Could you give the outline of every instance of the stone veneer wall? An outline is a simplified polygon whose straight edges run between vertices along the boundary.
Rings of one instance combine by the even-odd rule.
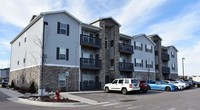
[[[134,79],[135,78],[139,78],[141,80],[148,80],[148,74],[149,76],[149,80],[155,80],[155,73],[151,72],[147,73],[148,72],[139,72],[135,71],[133,74]]]
[[[38,87],[39,79],[38,81],[39,77],[40,69],[37,65],[36,67],[32,67],[19,70],[13,71],[10,72],[9,79],[9,85],[11,85],[11,82],[14,81],[16,87],[27,88],[29,88],[30,85],[34,80],[36,88]]]
[[[79,69],[78,67],[74,68],[70,67],[61,67],[49,66],[45,66],[44,68],[44,72],[42,80],[43,85],[46,91],[56,91],[56,89],[60,89],[62,91],[78,91],[79,89]],[[38,88],[39,82],[40,69],[37,65],[36,67],[27,68],[19,70],[13,71],[10,72],[10,76],[9,80],[10,80],[9,84],[11,84],[11,81],[14,81],[15,85],[15,86],[23,88],[29,88],[30,85],[33,80],[35,83],[36,88]],[[67,71],[69,72],[69,76],[66,76],[66,87],[59,88],[58,85],[58,78],[59,74],[64,73],[68,72]]]
[[[105,76],[109,74],[107,70],[109,66],[107,62],[109,61],[109,57],[107,57],[106,52],[107,54],[105,47],[105,22],[101,21],[100,23],[100,27],[103,29],[100,31],[101,40],[102,48],[100,50],[100,57],[102,64],[101,63],[100,76],[99,81],[100,81],[102,85],[102,89],[105,83]]]
[[[46,66],[45,69],[45,71],[42,82],[47,92],[48,91],[56,91],[56,89],[60,89],[62,91],[78,91],[79,89],[79,68],[77,67],[62,67],[50,66]],[[59,74],[65,73],[65,75],[67,71],[69,74],[69,76],[66,76],[66,87],[58,87],[58,80]]]

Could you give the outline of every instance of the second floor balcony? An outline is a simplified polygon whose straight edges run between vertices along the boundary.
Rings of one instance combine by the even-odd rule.
[[[162,73],[165,74],[170,74],[170,68],[168,67],[162,67]]]
[[[92,47],[97,48],[101,48],[101,39],[97,37],[92,37],[88,35],[85,35],[81,34],[80,37],[80,44],[84,46]]]
[[[170,60],[169,55],[170,54],[165,53],[161,53],[162,60],[167,61],[169,61]]]
[[[80,58],[80,68],[83,69],[100,69],[101,67],[101,60],[97,59],[85,58]]]
[[[128,44],[119,43],[119,51],[125,53],[133,54],[133,46]]]
[[[133,65],[133,63],[119,62],[119,70],[122,71],[133,71],[134,70]]]

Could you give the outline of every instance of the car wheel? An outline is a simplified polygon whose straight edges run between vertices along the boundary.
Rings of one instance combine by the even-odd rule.
[[[123,95],[127,94],[127,89],[125,88],[122,89],[122,93]]]
[[[166,86],[165,91],[171,91],[171,88],[169,87],[167,87]]]
[[[106,94],[107,93],[109,93],[109,88],[107,86],[105,89]]]
[[[152,87],[148,86],[148,89],[151,90],[151,88]]]
[[[199,86],[196,84],[193,86],[197,88]]]

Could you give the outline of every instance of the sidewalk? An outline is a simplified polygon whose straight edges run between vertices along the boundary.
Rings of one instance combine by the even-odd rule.
[[[26,99],[20,98],[17,97],[23,96],[24,96],[24,95],[15,91],[8,89],[4,88],[0,88],[0,91],[5,94],[9,96],[8,100],[18,103],[32,105],[37,106],[54,107],[81,107],[93,105],[99,104],[99,102],[97,102],[97,101],[85,98],[75,95],[71,95],[73,94],[86,93],[92,93],[103,92],[101,91],[95,91],[73,92],[61,92],[60,95],[65,98],[69,98],[70,99],[79,101],[80,102],[73,103],[69,103],[53,102],[48,102],[34,101]]]

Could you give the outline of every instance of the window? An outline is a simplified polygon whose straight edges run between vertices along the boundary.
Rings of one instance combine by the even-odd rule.
[[[125,83],[128,84],[129,84],[129,80],[127,79],[125,79]]]
[[[63,74],[59,74],[58,79],[58,86],[61,87],[65,87],[66,85],[66,77],[65,73],[61,73]]]
[[[113,84],[117,84],[118,80],[115,80],[111,83]]]
[[[110,43],[110,47],[113,47],[114,45],[114,40],[111,40]]]
[[[135,50],[139,50],[142,51],[143,50],[142,47],[143,49],[143,44],[139,42],[134,42],[134,48]]]
[[[25,57],[23,60],[23,63],[25,63]]]
[[[158,55],[158,51],[155,51],[155,55],[157,56]]]
[[[143,60],[141,59],[135,59],[135,67],[143,67]]]
[[[146,59],[146,68],[153,68],[153,61],[147,61]]]
[[[63,34],[69,36],[69,32],[70,28],[69,24],[66,24],[58,22],[57,25],[57,33],[59,34]]]
[[[109,41],[105,40],[105,49],[108,49],[108,42]]]
[[[26,42],[26,36],[24,39],[24,42]]]
[[[19,61],[17,61],[17,65],[19,65]]]
[[[171,52],[171,57],[174,58],[175,58],[175,52]]]
[[[120,79],[118,83],[121,84],[123,84],[123,79]]]
[[[112,62],[110,62],[112,67],[113,65],[114,67],[114,59],[109,60]]]
[[[175,70],[175,64],[172,64],[172,70]]]
[[[145,45],[145,52],[153,53],[152,52],[152,46],[150,45]]]
[[[19,41],[19,45],[20,47],[20,43]]]
[[[66,49],[57,47],[57,48],[56,52],[57,50],[56,59],[59,60],[67,60],[68,62],[69,58],[69,49]]]

